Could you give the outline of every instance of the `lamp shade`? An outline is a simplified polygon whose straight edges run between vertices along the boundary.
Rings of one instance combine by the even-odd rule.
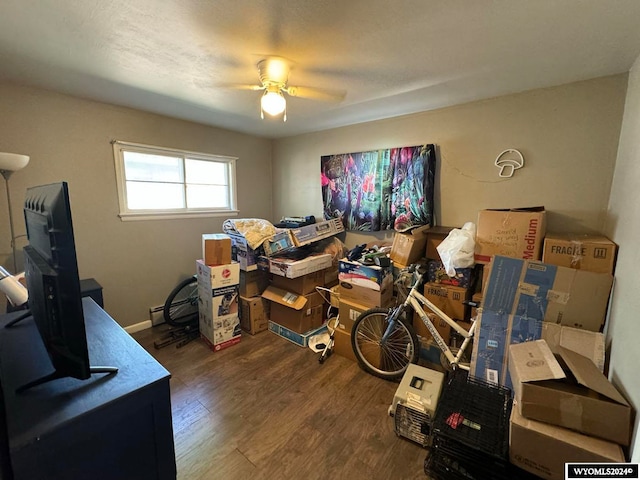
[[[30,157],[26,155],[17,154],[13,153],[0,152],[0,171],[4,171],[13,172],[19,170],[23,168],[28,164]]]

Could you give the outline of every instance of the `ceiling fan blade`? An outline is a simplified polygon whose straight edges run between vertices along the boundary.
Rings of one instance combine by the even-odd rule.
[[[284,89],[290,96],[324,101],[337,102],[341,102],[347,96],[345,91],[303,86],[289,86]]]
[[[226,88],[240,90],[247,90],[256,91],[263,90],[266,88],[262,85],[250,84],[241,84],[227,83],[225,84],[219,84],[218,86],[222,88]]]

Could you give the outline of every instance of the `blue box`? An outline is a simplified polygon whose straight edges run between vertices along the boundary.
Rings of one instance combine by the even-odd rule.
[[[490,275],[483,295],[482,306],[483,310],[516,315],[596,332],[600,331],[606,315],[606,310],[613,281],[613,276],[607,273],[596,273],[510,257],[495,256],[492,262]]]
[[[309,339],[312,336],[323,332],[327,330],[327,325],[325,324],[318,328],[302,334],[288,329],[272,321],[269,321],[269,330],[277,335],[290,341],[302,347],[307,347]]]
[[[508,369],[509,345],[541,339],[542,335],[543,322],[542,320],[504,313],[483,310],[476,322],[480,322],[476,329],[470,375],[513,389]]]

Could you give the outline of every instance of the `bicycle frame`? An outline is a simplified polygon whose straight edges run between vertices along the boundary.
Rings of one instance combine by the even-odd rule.
[[[464,329],[417,290],[422,283],[424,273],[413,272],[414,282],[405,300],[401,306],[402,310],[407,310],[409,306],[417,313],[426,327],[433,337],[436,343],[447,359],[452,366],[464,369],[469,371],[469,366],[465,365],[459,363],[466,349],[473,338],[477,324],[473,322],[469,331]],[[455,356],[423,309],[423,305],[443,320],[461,336],[464,338],[463,342],[459,350]],[[389,326],[383,336],[382,341],[386,339],[393,329],[395,324],[395,318],[392,318]],[[397,308],[393,313],[399,311]]]

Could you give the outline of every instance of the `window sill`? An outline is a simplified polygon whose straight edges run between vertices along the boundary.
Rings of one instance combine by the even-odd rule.
[[[191,212],[178,213],[176,212],[155,212],[133,213],[132,212],[126,213],[121,213],[118,215],[122,221],[156,220],[180,219],[193,218],[209,218],[222,217],[237,216],[239,212],[238,210],[227,210],[223,211],[213,211]]]

